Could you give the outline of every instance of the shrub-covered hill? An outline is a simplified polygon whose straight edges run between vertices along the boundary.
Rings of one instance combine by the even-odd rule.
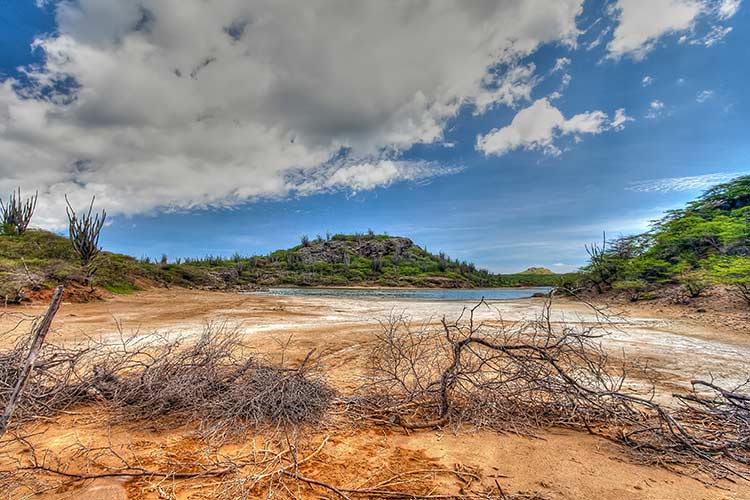
[[[542,267],[530,267],[518,274],[546,275],[550,275],[554,274],[550,269]]]
[[[591,256],[589,265],[584,268],[585,279],[597,291],[619,290],[629,294],[632,300],[636,300],[665,285],[679,285],[686,298],[697,297],[714,285],[723,285],[750,306],[750,176],[744,176],[712,188],[682,209],[671,211],[653,225],[651,230],[644,234],[622,238],[588,248]]]
[[[230,258],[209,257],[168,262],[166,257],[157,262],[104,251],[96,257],[93,284],[115,293],[125,293],[151,286],[175,286],[212,289],[250,289],[258,287],[286,285],[301,286],[345,286],[349,285],[443,287],[480,287],[538,285],[558,285],[564,280],[571,281],[575,275],[534,274],[498,275],[476,268],[473,264],[454,260],[443,254],[432,254],[406,238],[371,234],[361,235],[335,235],[329,238],[303,239],[299,245],[262,256],[242,256],[238,254]],[[60,283],[83,287],[85,276],[68,239],[43,230],[29,230],[21,235],[0,235],[0,294],[6,301],[13,302]]]

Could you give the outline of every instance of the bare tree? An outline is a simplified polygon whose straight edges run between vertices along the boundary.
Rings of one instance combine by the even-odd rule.
[[[101,213],[92,214],[95,197],[92,197],[90,205],[87,211],[80,214],[75,213],[66,195],[66,200],[67,206],[66,210],[69,222],[69,233],[72,246],[79,257],[82,266],[86,271],[88,280],[90,280],[94,273],[93,260],[100,252],[99,241],[100,232],[106,220],[106,212],[103,208]]]
[[[28,227],[36,206],[38,196],[38,192],[24,200],[21,195],[20,186],[16,191],[12,192],[8,198],[7,206],[0,197],[0,210],[2,218],[3,232],[13,234],[23,234]]]

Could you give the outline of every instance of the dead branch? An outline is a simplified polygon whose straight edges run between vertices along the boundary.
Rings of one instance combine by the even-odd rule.
[[[386,320],[371,353],[372,379],[364,388],[371,398],[360,397],[355,404],[369,405],[371,414],[410,430],[465,423],[518,432],[551,425],[564,425],[593,432],[599,426],[606,437],[619,440],[641,453],[648,449],[654,456],[668,457],[675,463],[696,461],[718,473],[747,478],[748,474],[731,463],[750,464],[750,395],[724,389],[710,382],[693,381],[693,394],[675,396],[682,407],[679,411],[672,411],[624,387],[630,366],[625,360],[612,360],[599,343],[606,326],[598,322],[574,325],[551,322],[551,303],[546,304],[537,320],[508,323],[501,321],[479,322],[476,315],[483,302],[467,309],[454,322],[443,318],[437,328],[430,325],[413,326],[400,315]],[[697,388],[709,388],[716,396],[708,398],[698,394]]]
[[[19,403],[22,393],[26,386],[53,319],[59,308],[62,297],[63,290],[63,286],[58,286],[54,292],[49,306],[45,314],[40,322],[33,331],[31,345],[25,361],[22,366],[15,385],[6,404],[4,412],[0,421],[0,438],[2,438]]]

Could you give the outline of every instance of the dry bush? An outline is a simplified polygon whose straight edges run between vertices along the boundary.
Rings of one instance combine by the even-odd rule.
[[[208,326],[196,341],[150,341],[148,346],[122,342],[120,348],[97,362],[94,369],[96,381],[95,388],[104,397],[113,413],[129,420],[138,419],[153,421],[168,416],[170,421],[185,422],[198,420],[211,429],[230,429],[242,424],[271,424],[283,426],[308,423],[320,419],[333,398],[333,392],[319,374],[307,368],[308,357],[299,367],[289,368],[271,364],[258,355],[249,354],[241,344],[239,335],[220,327]]]
[[[81,377],[77,368],[83,359],[91,352],[89,347],[71,349],[47,344],[43,346],[39,357],[13,417],[13,423],[18,424],[39,418],[53,415],[74,405],[91,400],[89,390],[91,382]],[[25,336],[9,341],[7,333],[0,338],[8,347],[0,349],[0,408],[5,408],[21,372],[23,363],[30,347],[31,337]],[[19,324],[28,322],[23,320]]]
[[[737,391],[727,391],[711,383],[695,381],[692,393],[675,396],[674,408],[666,408],[626,387],[627,374],[636,366],[609,357],[599,341],[606,333],[606,318],[588,323],[570,324],[552,321],[550,302],[536,320],[507,323],[502,321],[478,322],[475,314],[479,308],[490,307],[482,301],[453,321],[443,318],[438,326],[427,324],[414,325],[406,318],[395,314],[383,323],[371,354],[372,377],[356,403],[373,417],[413,429],[464,423],[501,430],[528,432],[544,426],[563,425],[594,432],[627,444],[645,460],[666,464],[694,464],[718,475],[734,474],[747,478],[747,471],[736,464],[750,464],[750,396]],[[711,398],[697,389],[708,389],[714,393]]]
[[[407,412],[399,411],[399,418],[405,418],[414,406],[419,407],[424,421],[413,421],[407,425],[416,426],[465,421],[501,429],[529,422],[552,424],[571,422],[585,423],[629,414],[621,399],[603,396],[621,391],[624,379],[624,360],[618,360],[619,371],[611,370],[614,363],[598,342],[604,334],[601,323],[553,326],[549,303],[538,320],[507,323],[501,320],[485,323],[474,320],[477,310],[488,306],[484,302],[466,310],[453,322],[443,318],[439,326],[424,324],[414,327],[403,316],[393,316],[385,322],[371,355],[372,385],[381,394],[398,402]]]
[[[240,430],[248,426],[267,424],[281,427],[319,421],[335,396],[320,374],[308,365],[309,357],[298,367],[291,368],[275,365],[249,353],[241,344],[239,335],[214,325],[208,325],[198,339],[170,340],[157,336],[122,336],[117,343],[90,340],[70,348],[48,344],[43,348],[14,420],[18,424],[84,403],[103,405],[114,419],[120,421],[149,421],[157,424],[170,425],[197,421],[209,432],[221,434],[231,429]],[[17,378],[27,345],[24,339],[0,352],[0,406],[4,405]]]

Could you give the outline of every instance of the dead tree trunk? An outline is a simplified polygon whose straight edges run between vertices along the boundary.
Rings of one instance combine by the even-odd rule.
[[[59,285],[55,290],[48,308],[42,319],[32,333],[32,342],[28,355],[19,375],[16,385],[9,399],[3,414],[0,420],[0,439],[4,435],[13,414],[20,400],[23,391],[34,367],[35,362],[47,334],[49,330],[53,319],[59,308],[63,291],[63,286]]]

